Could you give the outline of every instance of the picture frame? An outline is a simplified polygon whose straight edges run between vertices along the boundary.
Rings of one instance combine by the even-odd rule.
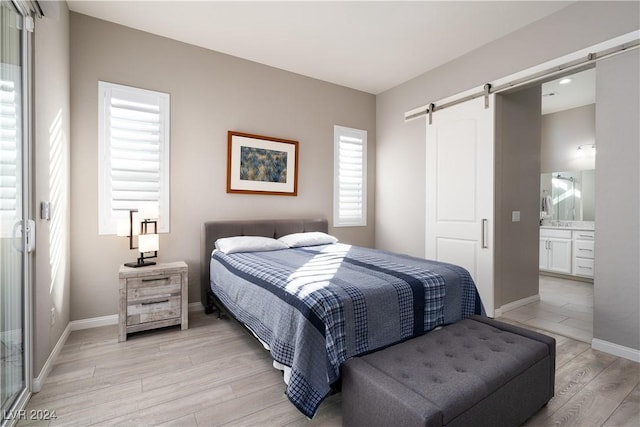
[[[233,131],[228,131],[227,187],[227,193],[297,196],[298,164],[298,141]]]

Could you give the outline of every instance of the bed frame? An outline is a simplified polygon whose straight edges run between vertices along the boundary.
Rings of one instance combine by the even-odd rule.
[[[211,254],[215,246],[215,242],[218,238],[237,236],[260,236],[276,238],[292,233],[313,231],[328,232],[328,221],[324,219],[279,219],[277,220],[255,220],[233,221],[211,221],[203,223],[201,229],[200,261],[201,269],[200,281],[201,293],[201,301],[207,314],[212,313],[216,307],[221,312],[226,311],[212,293],[210,285],[210,262]]]

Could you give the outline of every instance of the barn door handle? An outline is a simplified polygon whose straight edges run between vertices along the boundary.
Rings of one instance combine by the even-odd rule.
[[[481,247],[484,248],[488,248],[487,240],[487,231],[488,219],[484,218],[481,223],[481,235],[482,233],[481,240]]]

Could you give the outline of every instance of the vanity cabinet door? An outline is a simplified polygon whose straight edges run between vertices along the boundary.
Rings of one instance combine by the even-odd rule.
[[[572,274],[572,243],[570,230],[546,229],[540,229],[539,264],[539,269],[557,273],[568,274]]]
[[[572,261],[571,252],[572,242],[570,239],[552,238],[548,238],[549,244],[549,264],[548,269],[555,272],[568,274],[572,274]]]

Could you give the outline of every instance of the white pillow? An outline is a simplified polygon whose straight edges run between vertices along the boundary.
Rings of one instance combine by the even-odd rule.
[[[229,254],[240,252],[254,252],[279,250],[289,248],[286,244],[275,239],[261,236],[236,236],[232,237],[222,238],[216,240],[215,245],[216,249],[224,253]]]
[[[337,238],[328,234],[321,232],[303,232],[301,233],[295,233],[283,236],[278,239],[281,242],[292,248],[299,247],[320,245],[337,243],[338,239]]]

